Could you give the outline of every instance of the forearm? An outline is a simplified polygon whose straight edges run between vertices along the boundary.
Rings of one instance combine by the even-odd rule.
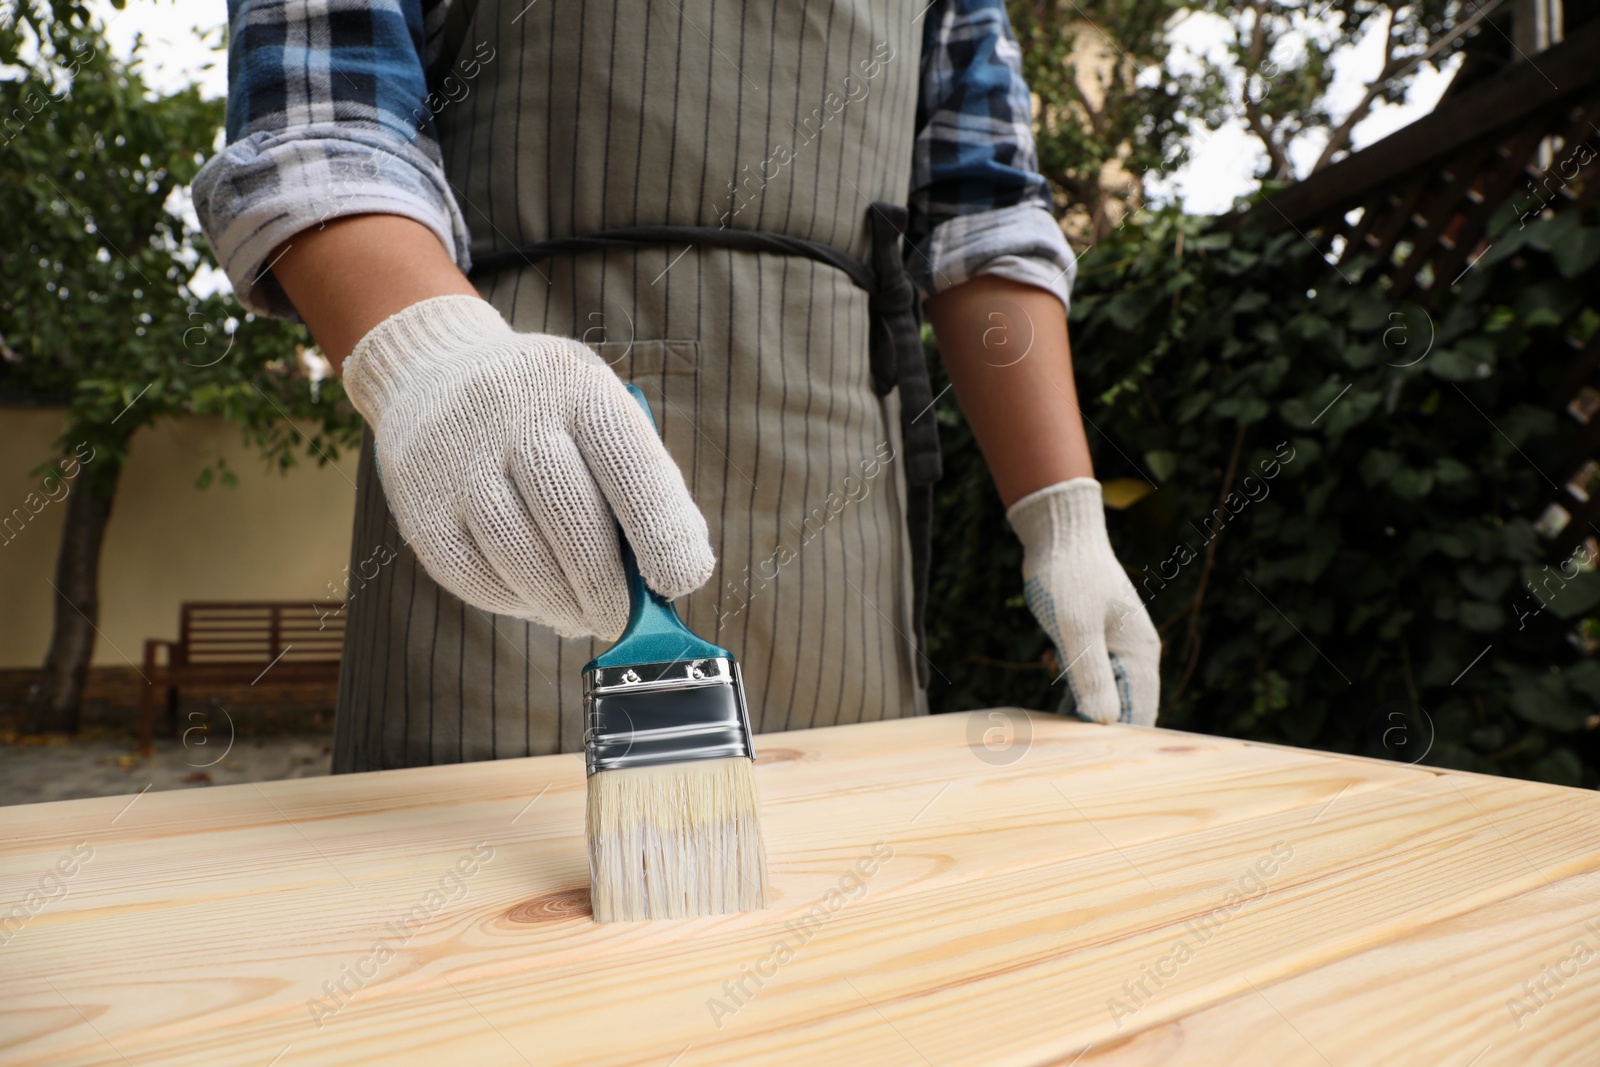
[[[400,215],[370,214],[343,217],[300,232],[276,251],[270,268],[336,370],[366,333],[389,316],[421,300],[444,295],[479,295],[429,227]]]
[[[1006,508],[1031,492],[1075,477],[1094,477],[1073,376],[1066,316],[1058,297],[1042,289],[990,275],[981,275],[932,297],[925,305],[958,403],[979,444]]]

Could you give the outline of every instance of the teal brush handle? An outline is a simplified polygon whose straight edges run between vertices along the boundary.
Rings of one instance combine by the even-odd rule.
[[[647,585],[640,574],[635,556],[625,534],[619,530],[619,546],[630,598],[630,616],[621,636],[611,648],[589,662],[583,671],[637,664],[709,658],[734,658],[730,652],[695,635],[681,620],[671,603]],[[626,388],[643,410],[652,427],[656,425],[645,395],[638,387],[627,383]]]

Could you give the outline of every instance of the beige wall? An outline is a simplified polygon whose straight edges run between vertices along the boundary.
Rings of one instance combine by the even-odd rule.
[[[133,440],[129,462],[119,484],[102,554],[100,632],[93,664],[111,666],[139,661],[146,637],[175,638],[179,601],[206,599],[334,599],[326,583],[341,587],[348,554],[354,502],[355,451],[343,451],[336,466],[303,461],[286,475],[269,472],[260,458],[241,444],[239,429],[218,419],[188,419],[141,430]],[[48,645],[55,557],[66,499],[47,503],[21,531],[0,532],[0,667],[38,666]],[[28,471],[52,454],[50,445],[62,431],[63,417],[59,409],[0,408],[0,517],[23,505],[30,492],[45,500],[38,478]],[[201,468],[220,451],[239,480],[237,487],[194,488]]]

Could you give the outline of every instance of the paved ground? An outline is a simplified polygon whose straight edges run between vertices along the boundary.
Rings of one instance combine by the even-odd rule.
[[[147,787],[162,790],[328,775],[331,737],[323,733],[200,739],[157,739],[151,757],[136,756],[131,740],[118,737],[79,740],[19,738],[16,743],[0,743],[0,805],[138,793]]]

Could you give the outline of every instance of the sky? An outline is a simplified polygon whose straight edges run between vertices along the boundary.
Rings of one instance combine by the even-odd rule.
[[[1252,176],[1265,161],[1264,148],[1247,131],[1243,121],[1235,118],[1209,134],[1200,129],[1191,147],[1191,162],[1148,190],[1154,200],[1179,200],[1191,213],[1212,214],[1228,210],[1236,197],[1249,193],[1255,185]],[[1358,151],[1430,112],[1440,99],[1459,62],[1452,60],[1442,72],[1424,64],[1419,69],[1402,105],[1378,102],[1368,116],[1352,129],[1352,147]],[[1327,97],[1333,113],[1341,118],[1358,103],[1369,80],[1382,68],[1382,35],[1370,32],[1354,47],[1334,57],[1335,76]],[[1232,31],[1220,16],[1193,12],[1171,29],[1170,38],[1181,50],[1225,62],[1224,42]],[[1308,137],[1291,150],[1291,160],[1301,178],[1309,171],[1325,142],[1312,143]]]
[[[223,0],[130,0],[120,14],[105,0],[97,0],[96,9],[109,22],[108,37],[122,56],[130,53],[136,33],[145,35],[146,78],[155,88],[171,90],[194,80],[207,95],[222,96],[226,93],[226,54],[210,47],[221,43],[227,8]],[[1229,209],[1236,198],[1253,190],[1252,176],[1265,154],[1238,119],[1197,141],[1190,164],[1150,188],[1152,198],[1159,201],[1179,200],[1192,213],[1217,213]],[[1360,149],[1431,111],[1446,87],[1454,67],[1441,73],[1424,66],[1402,105],[1380,104],[1353,132],[1353,147]],[[1336,77],[1329,95],[1337,113],[1354,105],[1366,82],[1382,63],[1381,39],[1371,36],[1335,60]],[[1192,13],[1173,29],[1173,41],[1192,53],[1220,56],[1227,24],[1218,16]],[[1303,145],[1294,160],[1303,175],[1320,145]]]

